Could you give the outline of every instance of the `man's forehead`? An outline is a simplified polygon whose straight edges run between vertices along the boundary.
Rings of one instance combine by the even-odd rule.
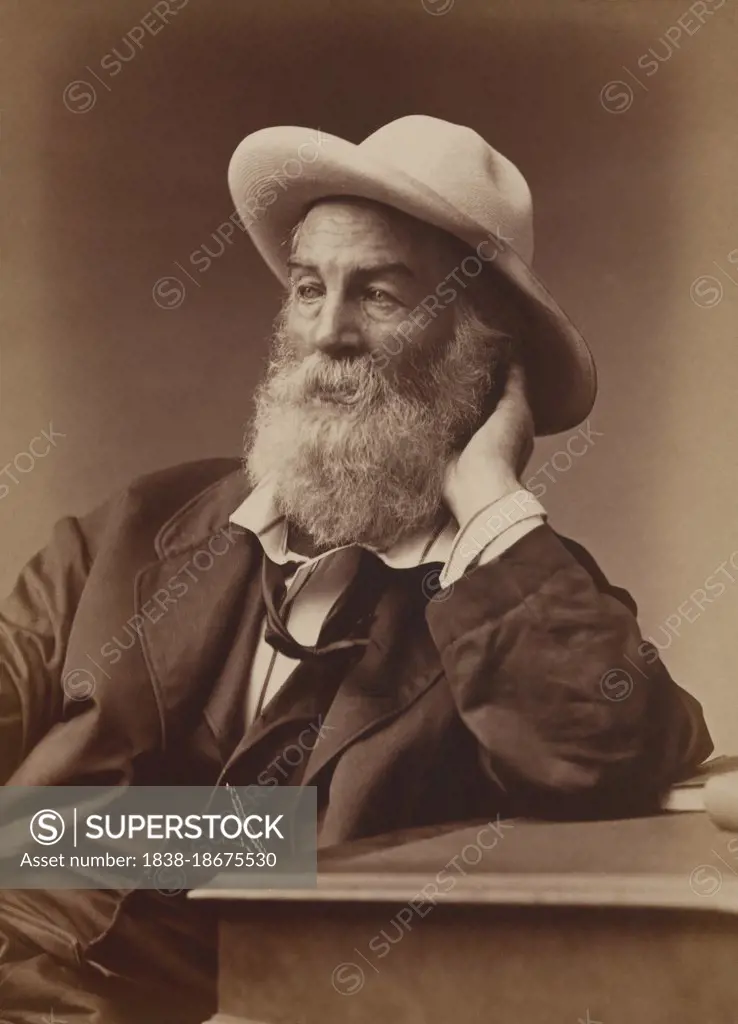
[[[294,238],[292,256],[297,262],[314,263],[324,258],[335,260],[340,254],[342,262],[357,262],[363,264],[373,260],[379,263],[404,263],[412,269],[436,267],[445,254],[450,255],[451,246],[439,231],[395,209],[369,200],[337,198],[319,201],[307,212]]]

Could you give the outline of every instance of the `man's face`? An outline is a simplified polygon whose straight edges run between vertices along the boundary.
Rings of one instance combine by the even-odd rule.
[[[443,479],[448,460],[479,423],[503,345],[498,332],[480,322],[468,305],[450,304],[429,316],[422,305],[459,261],[458,247],[436,230],[375,203],[343,201],[322,202],[308,212],[294,239],[288,295],[276,325],[274,350],[266,381],[258,393],[253,435],[248,441],[247,466],[253,483],[271,476],[277,505],[290,523],[309,534],[319,547],[356,543],[384,549],[404,536],[433,526],[442,510]]]
[[[453,267],[456,251],[437,231],[389,208],[374,204],[331,200],[312,207],[298,231],[290,263],[290,293],[284,324],[299,354],[306,356],[319,351],[336,360],[371,354],[374,365],[398,376],[407,371],[410,355],[418,355],[421,346],[429,358],[447,343],[453,328],[454,311],[451,305],[435,309],[433,318],[422,305]]]

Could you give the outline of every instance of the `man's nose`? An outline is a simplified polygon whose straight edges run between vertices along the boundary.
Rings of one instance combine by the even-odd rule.
[[[311,341],[314,350],[319,350],[334,358],[346,357],[356,355],[366,348],[357,320],[356,312],[350,303],[337,298],[326,298],[314,327]]]

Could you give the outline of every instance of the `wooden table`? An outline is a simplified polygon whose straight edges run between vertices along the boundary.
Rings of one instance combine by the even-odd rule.
[[[219,1011],[212,1024],[518,1024],[738,1024],[738,836],[717,830],[703,813],[686,813],[597,823],[492,823],[386,837],[324,852],[317,890],[196,890],[191,898],[219,900],[221,908],[219,987]]]

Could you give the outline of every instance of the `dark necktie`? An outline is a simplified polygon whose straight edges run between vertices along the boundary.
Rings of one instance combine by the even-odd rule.
[[[369,640],[364,636],[355,636],[357,629],[366,625],[370,617],[371,602],[377,598],[376,588],[371,585],[377,574],[371,563],[379,561],[367,552],[363,552],[353,581],[344,591],[324,623],[321,633],[326,642],[312,646],[300,644],[290,633],[282,616],[281,611],[286,593],[285,575],[299,567],[299,563],[287,563],[281,567],[264,555],[262,566],[262,591],[266,612],[265,640],[277,651],[289,657],[301,660],[323,657],[334,652],[368,645]],[[356,586],[360,575],[364,577],[364,586]],[[335,638],[328,640],[329,635]]]

